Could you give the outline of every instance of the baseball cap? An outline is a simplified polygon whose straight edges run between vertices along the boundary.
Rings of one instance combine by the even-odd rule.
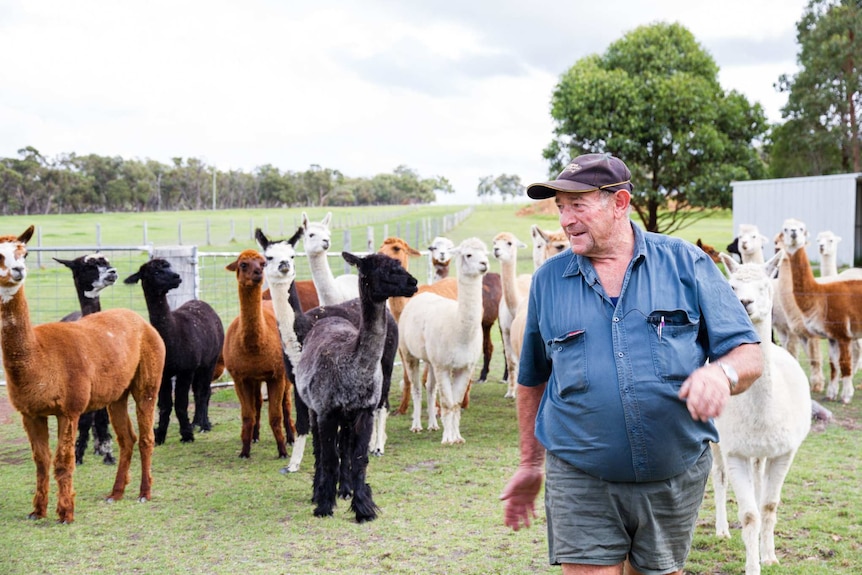
[[[555,180],[532,184],[527,187],[527,195],[533,199],[543,199],[554,197],[557,191],[570,192],[589,192],[599,190],[616,191],[620,189],[632,190],[631,179],[631,173],[623,161],[608,153],[594,153],[579,156],[573,159],[560,173]]]

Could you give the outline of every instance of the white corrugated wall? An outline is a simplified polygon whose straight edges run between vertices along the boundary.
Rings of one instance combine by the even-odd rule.
[[[857,189],[857,182],[862,176],[862,172],[825,176],[732,182],[733,194],[733,217],[734,235],[738,234],[739,224],[753,224],[758,226],[759,230],[771,240],[781,231],[783,222],[790,217],[800,220],[808,227],[810,241],[807,250],[809,260],[819,262],[820,258],[816,243],[816,237],[819,232],[829,230],[842,238],[838,246],[837,262],[839,266],[853,264]],[[767,249],[765,255],[768,259],[771,255],[771,250]]]

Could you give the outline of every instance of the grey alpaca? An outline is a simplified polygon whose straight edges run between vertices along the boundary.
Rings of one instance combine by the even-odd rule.
[[[373,424],[373,412],[380,402],[384,377],[380,366],[387,332],[386,301],[392,296],[410,297],[417,292],[417,280],[401,267],[399,262],[382,254],[373,254],[361,258],[347,252],[341,252],[345,261],[358,269],[360,292],[361,321],[358,327],[344,318],[334,317],[318,320],[304,338],[301,357],[296,368],[296,386],[299,394],[310,409],[315,465],[313,496],[315,516],[332,516],[335,503],[341,456],[347,458],[350,469],[350,484],[353,489],[351,508],[359,523],[376,519],[377,513],[370,486],[366,482],[368,450]]]
[[[68,260],[52,258],[71,270],[81,310],[67,314],[60,320],[64,322],[75,321],[84,316],[101,311],[99,292],[115,283],[118,278],[117,271],[102,254],[91,254]],[[75,460],[77,465],[83,465],[91,428],[93,432],[94,446],[94,454],[103,456],[103,464],[112,465],[116,463],[112,450],[112,437],[109,430],[109,418],[106,407],[97,410],[84,413],[80,416],[78,423],[78,436],[75,443]]]

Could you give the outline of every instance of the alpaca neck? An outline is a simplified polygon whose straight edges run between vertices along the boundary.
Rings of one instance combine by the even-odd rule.
[[[327,253],[324,251],[317,253],[308,255],[308,260],[311,272],[313,282],[317,291],[319,302],[321,306],[340,304],[342,300],[340,292],[335,283],[335,279],[328,262]]]
[[[763,359],[763,368],[760,376],[750,387],[744,394],[745,400],[761,406],[772,404],[773,386],[771,357],[772,347],[775,345],[771,342],[772,334],[772,324],[771,320],[753,322],[755,329],[759,335],[762,343],[760,347]]]
[[[78,291],[78,297],[82,316],[84,316],[101,311],[100,300],[99,296],[92,297],[86,296],[82,291]]]
[[[824,253],[821,258],[820,267],[820,277],[832,277],[838,275],[836,254],[832,253]]]
[[[152,293],[149,293],[145,290],[144,294],[149,317],[150,323],[160,334],[164,334],[173,327],[173,318],[166,294],[157,295]]]
[[[301,348],[294,326],[297,313],[290,301],[290,289],[293,283],[292,279],[280,281],[270,281],[270,291],[277,322],[283,350],[294,367],[299,363]]]
[[[24,287],[23,286],[9,299],[0,301],[0,345],[2,347],[3,365],[7,375],[7,385],[12,386],[19,382],[15,375],[19,373],[31,363],[31,358],[36,348],[36,337],[31,323],[28,303],[24,294]]]
[[[800,248],[790,255],[790,268],[791,272],[794,297],[797,305],[801,312],[806,315],[815,308],[816,300],[822,286],[816,282],[805,249]]]
[[[387,332],[386,309],[386,302],[375,302],[366,294],[360,293],[360,299],[361,315],[358,329],[357,358],[360,369],[375,371],[380,364]],[[360,286],[363,283],[360,278]]]
[[[520,294],[517,286],[516,269],[516,260],[501,262],[501,276],[503,296],[506,305],[514,314],[514,310],[517,310],[520,300]]]
[[[449,266],[450,262],[443,263],[435,260],[433,260],[433,266],[435,271],[432,283],[445,278],[449,276]]]
[[[765,263],[763,254],[762,250],[756,250],[746,253],[741,253],[741,258],[742,264],[751,263],[756,263],[761,264]]]
[[[482,295],[482,276],[469,277],[459,274],[458,283],[458,302],[457,327],[454,338],[456,345],[463,344],[472,340],[478,330],[480,330],[483,312]]]
[[[250,287],[240,286],[238,290],[239,294],[240,319],[239,324],[245,341],[262,341],[266,328],[264,320],[264,313],[261,305],[262,299],[262,290],[260,285]]]

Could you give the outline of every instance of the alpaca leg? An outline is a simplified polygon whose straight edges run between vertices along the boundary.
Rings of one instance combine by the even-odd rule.
[[[294,404],[296,407],[296,421],[295,425],[297,435],[292,448],[291,457],[287,466],[279,470],[283,473],[291,473],[299,471],[303,456],[310,428],[310,424],[309,409],[293,386]]]
[[[105,498],[109,503],[122,499],[127,485],[130,479],[130,466],[134,445],[137,441],[128,412],[128,393],[125,393],[121,398],[108,406],[111,421],[119,447],[120,453],[115,480],[111,493]],[[154,416],[155,402],[153,397],[150,402],[151,409],[148,418],[145,414],[144,422],[149,424],[148,437],[154,440],[154,434],[152,426]],[[139,429],[143,429],[142,424],[139,417]]]
[[[493,345],[490,332],[491,325],[485,325],[484,322],[482,326],[483,336],[483,363],[478,382],[481,383],[486,382],[488,374],[493,351]]]
[[[353,487],[353,496],[350,508],[355,514],[357,523],[362,523],[376,519],[377,513],[377,507],[373,500],[371,488],[366,482],[366,475],[368,463],[368,450],[373,424],[373,416],[370,411],[364,410],[358,413],[353,421],[346,426],[353,437],[350,441],[352,449],[342,460],[342,466],[345,459],[350,461],[351,482]]]
[[[78,422],[78,435],[75,444],[75,456],[76,464],[79,465],[83,464],[83,459],[88,443],[91,428],[93,424],[94,416],[94,412],[88,412],[81,415]]]
[[[314,463],[312,503],[317,503],[319,500],[319,493],[321,481],[321,449],[320,434],[317,417],[315,413],[310,410],[311,429]]]
[[[292,414],[293,407],[292,402],[294,385],[290,380],[285,379],[282,407],[282,414],[285,431],[286,443],[293,446],[296,436],[296,429]]]
[[[508,380],[508,365],[505,360],[505,346],[504,349],[504,372],[502,376],[502,381],[505,382]],[[503,330],[501,325],[500,328],[501,340],[503,335]]]
[[[40,519],[46,517],[48,496],[51,458],[47,417],[33,417],[22,414],[22,421],[30,443],[32,455],[36,469],[36,487],[33,502],[33,511],[27,516],[31,519]]]
[[[337,446],[338,421],[329,414],[317,414],[317,426],[320,456],[319,461],[319,469],[320,479],[316,494],[317,500],[314,515],[318,517],[331,516],[335,507],[336,495],[336,485],[339,469]]]
[[[838,341],[833,339],[828,339],[831,372],[831,376],[829,384],[827,388],[826,395],[826,400],[834,400],[838,397],[839,386],[841,378],[841,358],[840,345]]]
[[[75,493],[73,483],[73,474],[75,469],[74,456],[74,439],[77,426],[78,415],[57,415],[58,429],[57,447],[54,462],[54,473],[58,486],[58,501],[56,509],[60,523],[72,523],[74,519]]]
[[[385,451],[385,444],[387,440],[386,427],[388,416],[388,410],[386,407],[374,409],[373,420],[373,428],[371,440],[369,448],[371,455],[378,456],[383,456]]]
[[[155,432],[155,441],[157,445],[161,445],[165,442],[167,431],[170,421],[171,413],[173,409],[173,396],[174,392],[173,377],[165,375],[162,379],[158,395],[158,411],[159,415],[158,422],[158,426]]]
[[[452,388],[453,384],[450,373],[445,370],[435,370],[435,374],[439,388],[439,393],[441,412],[441,420],[443,428],[441,443],[447,445],[455,442],[454,417],[454,413],[457,403],[454,396]]]
[[[142,381],[141,385],[132,390],[138,424],[139,442],[139,453],[141,460],[141,478],[138,501],[143,502],[151,500],[152,479],[152,459],[155,443],[154,439],[153,424],[155,405],[152,399],[152,394],[146,390],[146,381]],[[132,444],[135,440],[134,432],[129,421]],[[123,400],[123,409],[127,408]]]
[[[192,381],[192,374],[186,373],[176,374],[175,385],[175,393],[174,408],[180,427],[181,443],[189,443],[194,441],[194,433],[193,426],[190,420],[188,411],[189,403],[189,395],[191,391]],[[161,418],[161,407],[160,409],[160,420]]]
[[[116,461],[113,455],[112,441],[112,437],[110,433],[110,421],[107,409],[103,408],[93,412],[81,416],[92,414],[93,425],[94,445],[94,450],[97,455],[103,456],[103,463],[107,465],[114,465]],[[79,420],[79,430],[80,428],[80,418]]]
[[[427,392],[428,425],[428,429],[435,431],[440,429],[437,422],[437,400],[438,380],[436,370],[432,367],[429,371],[427,381],[425,385]]]
[[[267,382],[268,398],[269,424],[277,445],[278,457],[281,459],[287,459],[287,453],[284,416],[284,396],[286,391],[283,380],[279,381]]]
[[[262,408],[264,399],[262,389],[263,383],[257,383],[252,399],[253,413],[254,412],[251,435],[251,441],[256,444],[260,439],[260,427],[262,419]]]
[[[853,361],[851,347],[851,342],[855,340],[845,339],[840,341],[839,346],[840,358],[840,369],[842,381],[841,396],[842,403],[847,404],[851,402],[854,392],[852,377],[853,377]]]
[[[775,552],[774,531],[777,520],[777,509],[779,505],[782,487],[795,455],[795,451],[770,459],[766,462],[762,495],[760,502],[760,507],[762,518],[762,522],[760,538],[761,550],[761,563],[768,565],[779,563]]]
[[[195,410],[192,425],[197,427],[203,432],[211,431],[212,427],[208,414],[208,409],[212,392],[211,382],[212,380],[213,370],[207,366],[196,371],[192,385],[192,391],[194,396]]]
[[[340,421],[337,438],[338,468],[338,487],[337,494],[339,499],[349,499],[353,492],[352,474],[352,466],[354,462],[350,459],[355,449],[356,436],[352,427],[353,423],[350,421]],[[341,417],[347,417],[345,414]]]
[[[753,466],[750,458],[726,455],[726,465],[732,488],[737,500],[738,508],[738,518],[742,526],[742,537],[746,551],[746,575],[760,575],[759,547],[761,526],[761,520],[758,504],[755,493],[755,483]]]
[[[503,338],[505,359],[507,367],[507,374],[508,376],[506,380],[507,386],[507,390],[504,397],[509,398],[515,398],[515,393],[514,388],[515,384],[516,374],[513,364],[513,351],[510,337],[511,333],[510,328],[503,328]]]
[[[723,456],[719,444],[711,444],[713,456],[713,463],[711,473],[714,495],[716,515],[715,526],[716,536],[720,538],[730,538],[729,526],[726,507],[727,496],[728,478],[725,470]]]
[[[473,369],[462,369],[454,372],[451,384],[453,405],[452,406],[452,430],[450,434],[453,443],[464,443],[465,441],[460,432],[460,423],[463,403],[470,386],[470,376]]]
[[[404,360],[404,356],[399,349],[399,355],[401,358],[402,368],[402,398],[398,408],[396,411],[397,414],[406,414],[409,407],[410,397],[412,388],[409,370],[407,368],[407,364]]]
[[[809,379],[811,386],[812,392],[822,392],[824,385],[824,377],[822,361],[822,351],[819,338],[813,336],[806,339],[806,346],[810,369],[810,374]]]
[[[240,458],[250,458],[250,449],[254,434],[254,430],[259,412],[258,401],[260,394],[260,382],[244,378],[236,378],[234,388],[239,400],[241,409],[241,451],[239,455]]]
[[[419,369],[419,360],[413,357],[401,356],[404,358],[403,367],[403,372],[405,376],[405,381],[411,381],[411,392],[413,403],[413,412],[411,428],[411,432],[419,432],[423,429],[421,424],[422,402],[423,391],[421,383],[421,379],[418,375]]]

